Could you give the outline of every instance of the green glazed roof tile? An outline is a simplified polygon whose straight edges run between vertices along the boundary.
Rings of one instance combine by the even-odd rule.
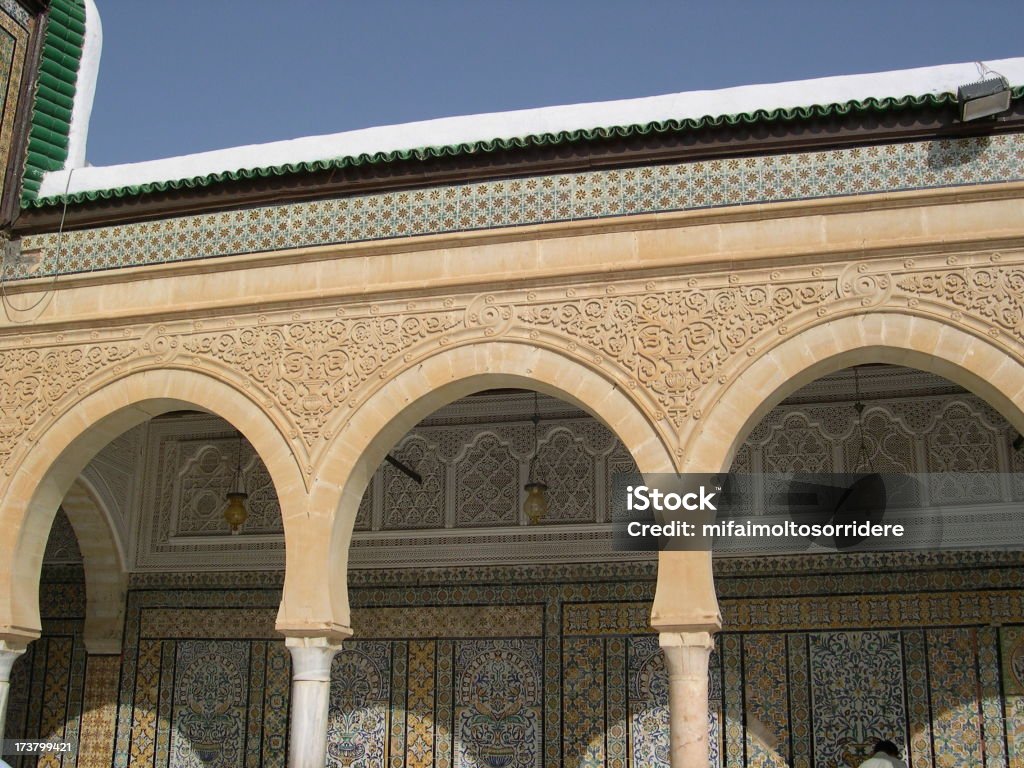
[[[764,123],[805,121],[824,117],[887,112],[920,107],[940,108],[957,105],[956,93],[943,93],[914,96],[876,98],[795,108],[761,109],[750,112],[726,115],[710,115],[695,119],[669,120],[630,125],[597,127],[593,129],[534,134],[511,138],[499,138],[474,142],[340,157],[316,161],[232,170],[185,178],[156,181],[142,184],[72,193],[66,197],[69,204],[141,195],[164,191],[199,188],[222,182],[271,177],[299,173],[387,163],[411,159],[422,160],[441,157],[493,152],[516,148],[537,147],[589,140],[680,132],[712,127]],[[58,195],[39,199],[25,198],[25,206],[42,207],[63,203],[66,196]],[[1014,100],[1024,97],[1024,86],[1011,89]]]
[[[36,198],[39,188],[39,181],[45,171],[61,169],[66,161],[72,111],[78,72],[83,51],[85,28],[85,12],[83,0],[52,0],[49,12],[36,89],[22,191],[22,204],[26,205]]]

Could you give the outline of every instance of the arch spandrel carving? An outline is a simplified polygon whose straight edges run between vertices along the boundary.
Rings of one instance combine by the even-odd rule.
[[[628,280],[554,288],[351,305],[157,324],[141,332],[129,328],[10,338],[0,344],[0,371],[8,384],[0,398],[0,466],[8,478],[30,444],[60,415],[98,386],[140,369],[202,370],[241,391],[285,433],[309,483],[324,449],[356,409],[391,379],[444,349],[501,338],[558,352],[613,380],[644,411],[676,454],[723,387],[751,363],[805,327],[854,314],[870,315],[891,309],[934,318],[985,337],[1021,358],[1024,345],[1024,262],[1020,254],[987,253],[760,270],[652,280]]]
[[[0,633],[31,637],[39,632],[38,594],[39,574],[46,540],[56,509],[88,461],[116,436],[155,415],[172,410],[201,409],[220,414],[243,432],[260,454],[271,473],[285,512],[285,536],[289,536],[288,520],[305,513],[302,476],[286,442],[263,412],[253,408],[250,400],[218,379],[191,371],[144,368],[139,371],[120,372],[110,381],[90,382],[85,394],[69,405],[52,408],[54,418],[45,425],[33,425],[28,432],[39,431],[16,471],[8,475],[0,511],[0,527],[10,535],[0,538],[0,584],[10,585],[10,592],[0,592]]]

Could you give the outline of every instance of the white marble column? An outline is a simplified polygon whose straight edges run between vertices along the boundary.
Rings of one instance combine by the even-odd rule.
[[[672,768],[709,768],[708,671],[710,653],[714,646],[713,636],[708,632],[691,632],[687,633],[660,633],[659,638],[669,678],[670,749]]]
[[[292,657],[291,725],[290,732],[288,768],[324,768],[326,761],[327,726],[330,690],[331,663],[334,656],[340,649],[340,643],[324,637],[287,637],[286,642]]]
[[[10,673],[15,660],[25,651],[27,647],[0,638],[0,739],[5,738],[6,716],[10,685]]]

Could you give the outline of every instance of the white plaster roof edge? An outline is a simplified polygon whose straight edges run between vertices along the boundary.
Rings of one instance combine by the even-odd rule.
[[[902,70],[690,92],[643,98],[550,107],[436,119],[258,144],[136,163],[98,167],[74,168],[69,185],[67,170],[49,172],[43,176],[39,193],[41,198],[79,192],[96,191],[205,176],[210,174],[279,166],[363,155],[597,128],[640,125],[658,121],[696,119],[780,109],[841,104],[851,101],[955,93],[959,86],[991,76],[976,62]],[[1024,57],[983,62],[986,68],[1007,78],[1012,86],[1024,85]]]
[[[93,105],[102,47],[102,28],[100,16],[94,0],[84,0],[86,18],[85,29],[85,40],[77,74],[68,141],[68,157],[65,167],[76,168],[84,166],[86,161],[86,146],[89,122]],[[59,193],[63,193],[62,187]]]

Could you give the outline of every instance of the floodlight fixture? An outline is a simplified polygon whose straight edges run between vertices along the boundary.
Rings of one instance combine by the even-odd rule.
[[[1011,93],[1008,81],[1003,77],[998,75],[973,83],[963,85],[958,88],[958,101],[961,121],[967,122],[999,114],[1008,110],[1010,105]]]

